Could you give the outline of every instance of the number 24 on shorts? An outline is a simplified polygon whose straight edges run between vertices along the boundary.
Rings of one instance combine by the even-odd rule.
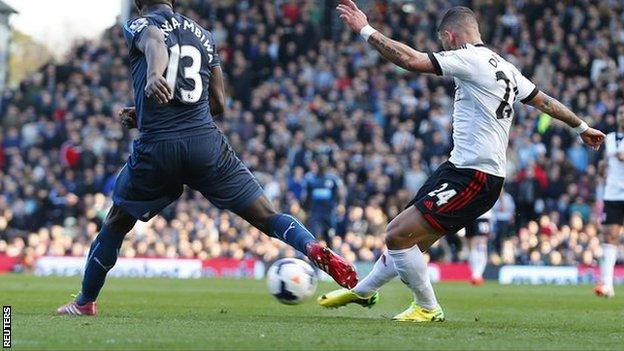
[[[435,203],[438,207],[447,203],[457,194],[456,190],[452,189],[447,189],[449,184],[447,183],[443,183],[440,188],[437,189],[428,193],[428,196],[433,197],[435,197],[439,200]]]

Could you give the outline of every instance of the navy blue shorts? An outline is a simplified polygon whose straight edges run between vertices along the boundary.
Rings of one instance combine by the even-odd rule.
[[[605,200],[604,202],[603,225],[620,225],[624,224],[624,201],[611,201]]]
[[[133,151],[117,178],[113,194],[113,202],[138,220],[147,221],[156,215],[167,206],[179,198],[185,185],[200,192],[218,208],[231,210],[235,212],[246,209],[261,196],[265,193],[255,178],[234,152],[220,130],[214,129],[206,134],[172,140],[148,142],[135,141]]]

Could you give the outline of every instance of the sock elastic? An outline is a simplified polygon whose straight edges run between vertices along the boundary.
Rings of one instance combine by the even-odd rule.
[[[117,260],[118,254],[124,238],[126,234],[116,233],[104,226],[92,244],[89,253],[82,282],[82,290],[76,300],[78,304],[83,305],[88,302],[95,301],[105,281],[106,276],[109,270],[113,268]]]
[[[279,214],[272,217],[269,221],[269,230],[272,236],[288,244],[304,254],[306,254],[306,246],[310,243],[317,241],[313,234],[308,231],[303,224],[294,217],[287,214]]]
[[[376,262],[371,272],[351,290],[358,295],[367,298],[371,296],[376,292],[384,285],[390,281],[398,275],[393,259],[387,252],[384,252]]]
[[[602,248],[603,255],[600,262],[601,280],[604,285],[608,287],[613,287],[613,280],[614,268],[617,258],[617,250],[616,246],[608,243],[603,243]]]
[[[423,308],[431,310],[437,308],[438,304],[428,274],[426,260],[417,245],[409,249],[399,250],[388,250],[389,255],[393,258],[396,269],[401,279],[413,292],[416,303]]]

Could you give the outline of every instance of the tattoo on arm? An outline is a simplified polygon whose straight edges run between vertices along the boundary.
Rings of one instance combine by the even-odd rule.
[[[542,99],[536,99],[537,104],[532,105],[552,117],[562,121],[572,128],[579,126],[583,121],[578,117],[569,109],[559,101],[543,93],[538,94],[540,95],[544,95]]]
[[[432,64],[426,54],[417,51],[406,45],[389,38],[379,32],[376,32],[369,38],[368,43],[374,47],[385,59],[407,70],[428,73],[434,73],[434,69]]]

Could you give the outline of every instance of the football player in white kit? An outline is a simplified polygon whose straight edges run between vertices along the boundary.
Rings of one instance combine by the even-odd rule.
[[[490,209],[470,224],[466,226],[465,233],[468,243],[469,248],[468,261],[471,272],[471,284],[477,286],[484,284],[483,274],[487,265],[488,257],[487,247],[489,235],[491,231],[491,226],[492,210]]]
[[[444,321],[444,313],[437,301],[427,271],[427,264],[422,253],[445,234],[452,233],[472,222],[493,207],[500,193],[504,182],[507,143],[514,113],[513,104],[517,101],[529,104],[574,128],[586,144],[597,149],[605,138],[603,133],[590,127],[558,101],[541,92],[511,64],[483,44],[474,13],[466,7],[454,7],[447,11],[438,27],[438,34],[445,51],[438,53],[423,53],[388,38],[369,25],[366,15],[350,0],[342,0],[337,8],[343,21],[388,60],[409,71],[453,77],[457,88],[453,117],[454,130],[453,134],[454,146],[449,161],[441,165],[425,183],[409,206],[388,224],[385,240],[388,249],[375,264],[371,273],[354,288],[334,291],[319,297],[319,305],[332,308],[354,303],[369,307],[377,301],[379,288],[398,275],[414,294],[414,301],[407,310],[395,316],[393,320],[423,322]]]
[[[605,157],[607,164],[606,182],[604,192],[604,209],[602,257],[600,262],[601,278],[601,283],[596,286],[594,290],[597,296],[612,297],[615,295],[613,284],[614,267],[617,259],[618,248],[624,222],[624,104],[617,109],[617,117],[618,131],[606,135],[605,148]]]

